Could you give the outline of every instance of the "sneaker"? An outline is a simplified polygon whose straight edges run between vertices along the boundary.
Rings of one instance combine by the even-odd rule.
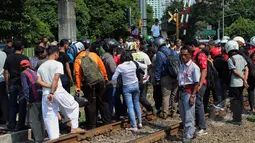
[[[168,114],[163,112],[162,111],[159,115],[159,117],[163,119],[167,119],[168,118]]]
[[[143,128],[142,123],[139,123],[138,125],[138,129],[139,129]]]
[[[126,130],[134,132],[135,132],[139,129],[136,127],[132,127],[134,128],[126,128]]]
[[[219,110],[224,111],[224,107],[223,107],[220,105],[213,105],[214,108]]]
[[[240,126],[242,125],[242,121],[238,121],[232,120],[231,121],[227,121],[228,123]]]
[[[209,134],[205,131],[207,130],[202,129],[196,132],[197,137],[198,136],[201,136]]]

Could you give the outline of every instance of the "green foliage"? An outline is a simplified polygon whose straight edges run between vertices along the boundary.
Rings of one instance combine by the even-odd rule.
[[[149,5],[147,5],[147,28],[148,26],[147,30],[149,34],[150,33],[152,25],[153,25],[155,20],[153,18],[153,8]]]
[[[191,13],[189,19],[188,27],[186,36],[181,38],[188,39],[198,37],[203,38],[207,38],[202,35],[202,31],[206,29],[205,24],[212,25],[212,27],[215,31],[218,27],[218,21],[220,20],[222,27],[222,15],[223,17],[222,8],[222,0],[205,0],[201,1],[196,1],[196,3],[191,6]],[[225,19],[224,24],[226,30],[226,34],[231,34],[228,36],[238,35],[249,38],[253,29],[250,25],[253,25],[247,23],[247,21],[254,23],[255,19],[255,1],[247,0],[235,1],[229,0],[225,0]],[[175,24],[174,22],[168,23],[166,22],[169,17],[167,11],[173,12],[176,8],[180,11],[183,7],[183,3],[177,0],[174,0],[171,4],[167,9],[163,18],[163,23],[167,23],[167,30],[170,35],[175,35],[175,29],[174,31]],[[241,22],[245,22],[242,26]],[[236,25],[240,24],[240,28]],[[180,30],[180,34],[182,34],[182,30]],[[249,31],[243,31],[247,29]]]
[[[30,23],[25,25],[27,30],[26,30],[24,34],[24,38],[26,39],[28,43],[39,43],[43,34],[45,36],[48,37],[52,36],[52,33],[51,33],[49,25],[46,24],[37,18],[32,18]]]
[[[76,0],[76,5],[75,9],[76,15],[77,34],[77,39],[83,39],[88,38],[88,33],[89,27],[88,25],[90,20],[89,9],[88,9],[86,4],[85,4],[84,0]]]
[[[254,37],[255,31],[255,26],[254,28],[255,22],[249,19],[246,19],[241,17],[232,24],[228,27],[227,26],[225,33],[226,31],[226,34],[232,37],[233,36],[241,36],[246,39],[248,39],[252,37],[253,35]]]
[[[57,8],[58,4],[58,0],[4,0],[0,5],[0,40],[12,37],[21,37],[25,39],[29,44],[37,44],[41,40],[41,36],[44,35],[48,37],[53,35],[58,38],[58,10]],[[77,39],[88,38],[93,40],[99,37],[112,37],[125,36],[128,28],[128,23],[125,21],[124,16],[125,10],[131,6],[132,12],[131,18],[133,24],[137,24],[140,17],[140,12],[137,0],[76,0],[76,5],[75,9],[76,15],[77,35]],[[148,6],[147,8],[148,14],[148,27],[151,27],[154,21],[152,17],[153,17],[153,11],[152,7]]]

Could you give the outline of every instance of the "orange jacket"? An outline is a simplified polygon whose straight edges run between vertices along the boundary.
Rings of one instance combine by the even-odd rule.
[[[80,90],[81,85],[82,81],[82,77],[83,73],[82,75],[81,64],[81,59],[76,58],[74,64],[75,75],[76,81],[76,90]],[[88,56],[96,63],[99,67],[104,76],[104,79],[107,80],[108,80],[106,69],[102,61],[99,56],[95,53],[94,52],[90,52]],[[77,57],[80,56],[85,56],[86,52],[87,51],[84,51],[80,52],[77,56]]]

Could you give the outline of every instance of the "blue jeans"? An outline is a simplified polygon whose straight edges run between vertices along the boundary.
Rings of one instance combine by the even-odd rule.
[[[206,126],[205,115],[204,108],[203,99],[206,89],[206,85],[203,85],[199,91],[196,96],[195,109],[196,124],[199,128],[201,131],[201,129],[206,130]]]
[[[105,92],[105,96],[109,97],[108,98],[109,107],[111,115],[113,114],[113,109],[115,106],[115,94],[116,88],[114,87],[107,87],[106,91]]]
[[[138,122],[142,124],[141,111],[139,103],[139,96],[140,94],[139,87],[138,83],[132,83],[134,84],[124,85],[123,86],[123,92],[126,103],[127,104],[129,117],[131,121],[132,127],[137,127],[136,119],[135,117],[135,113],[136,111],[136,113],[138,117]],[[135,112],[133,111],[135,110]]]
[[[218,82],[218,97],[219,103],[220,103],[226,99],[227,95],[227,87],[226,83],[224,83],[222,79],[219,79]]]
[[[196,123],[194,123],[195,117],[195,104],[192,106],[191,107],[189,102],[190,96],[190,94],[188,94],[185,92],[180,92],[179,106],[181,119],[182,119],[182,122],[184,126],[185,134],[185,138],[189,139],[193,138],[193,137],[195,130],[194,124]]]

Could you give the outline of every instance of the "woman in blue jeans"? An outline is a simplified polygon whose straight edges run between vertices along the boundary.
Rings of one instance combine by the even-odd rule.
[[[126,104],[127,104],[129,117],[131,121],[132,127],[127,129],[132,131],[136,131],[139,129],[137,128],[142,128],[142,124],[141,111],[139,103],[139,96],[140,92],[139,90],[138,79],[136,74],[137,69],[136,65],[133,60],[133,58],[131,52],[125,51],[124,51],[120,57],[121,63],[116,69],[116,70],[112,78],[112,80],[117,80],[117,79],[120,74],[122,75],[123,87],[123,92]],[[147,69],[147,65],[139,63],[139,68],[140,68],[144,70]],[[135,111],[138,118],[138,127],[137,125],[135,115]]]

